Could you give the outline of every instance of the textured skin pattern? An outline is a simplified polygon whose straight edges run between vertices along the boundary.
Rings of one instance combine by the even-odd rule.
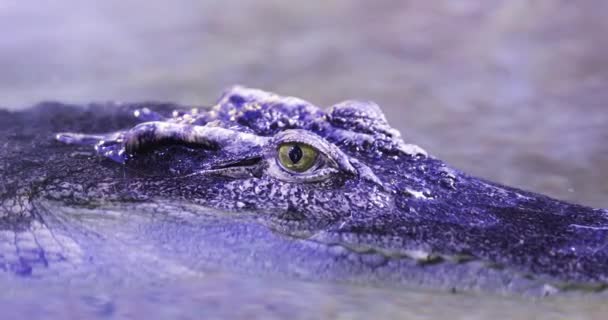
[[[155,273],[162,273],[229,268],[254,274],[279,274],[313,279],[342,280],[366,283],[400,283],[404,285],[546,294],[570,288],[603,289],[608,280],[608,212],[576,205],[472,177],[446,165],[417,146],[405,143],[398,132],[391,128],[378,106],[369,102],[345,101],[325,111],[303,100],[236,86],[223,94],[216,105],[208,109],[161,104],[70,106],[46,103],[23,113],[0,113],[3,147],[0,156],[0,269],[20,276],[40,276],[50,273],[61,279],[89,272],[146,274],[151,265]],[[281,168],[276,159],[278,144],[295,141],[310,144],[320,151],[322,163],[312,172],[297,175]],[[125,265],[116,247],[139,252],[128,256],[135,265]]]

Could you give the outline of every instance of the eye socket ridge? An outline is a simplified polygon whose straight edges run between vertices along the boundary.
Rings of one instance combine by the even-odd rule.
[[[308,131],[296,129],[282,131],[274,137],[271,144],[272,150],[269,155],[270,163],[270,173],[280,180],[296,182],[313,182],[325,180],[329,178],[334,174],[341,172],[352,174],[356,174],[356,170],[350,163],[348,156],[343,153],[339,148],[317,135]]]

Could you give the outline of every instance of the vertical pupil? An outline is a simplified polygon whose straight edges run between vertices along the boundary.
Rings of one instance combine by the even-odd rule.
[[[290,159],[294,164],[298,163],[301,159],[303,155],[303,153],[301,149],[298,145],[295,145],[290,149],[288,154]]]

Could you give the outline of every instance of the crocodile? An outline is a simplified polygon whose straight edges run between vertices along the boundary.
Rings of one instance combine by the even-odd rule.
[[[257,89],[235,86],[225,91],[213,107],[182,106],[169,103],[100,103],[83,106],[46,102],[20,112],[0,111],[0,271],[6,277],[76,282],[108,278],[116,281],[160,275],[165,280],[180,274],[225,270],[243,274],[411,288],[545,295],[573,290],[600,291],[608,284],[608,211],[570,203],[474,177],[443,162],[415,144],[406,143],[399,131],[390,126],[380,107],[372,102],[347,100],[325,110],[297,97],[282,96]]]

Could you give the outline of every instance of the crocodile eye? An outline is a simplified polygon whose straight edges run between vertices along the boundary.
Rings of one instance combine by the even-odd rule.
[[[284,143],[279,146],[278,151],[278,159],[280,164],[287,170],[301,173],[308,170],[314,166],[319,152],[313,147],[309,145],[300,143]]]
[[[345,176],[353,176],[358,173],[351,164],[349,159],[338,147],[315,134],[301,129],[290,129],[278,133],[274,136],[272,141],[268,144],[265,150],[265,158],[268,166],[266,172],[271,177],[281,181],[292,183],[312,183],[330,180],[341,173]]]

